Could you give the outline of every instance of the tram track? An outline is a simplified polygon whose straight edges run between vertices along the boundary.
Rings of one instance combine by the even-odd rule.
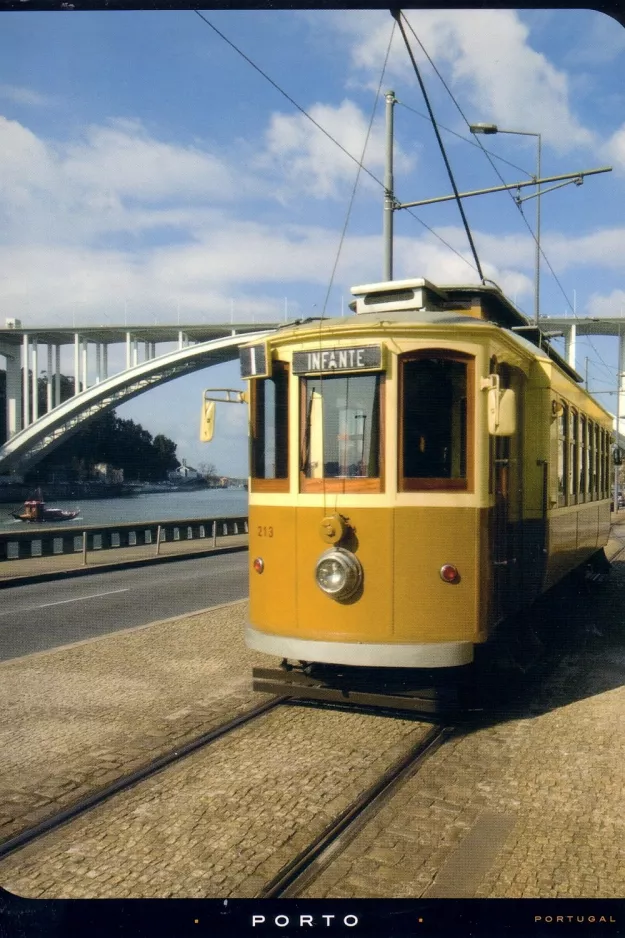
[[[0,843],[0,860],[77,818],[86,812],[104,803],[114,796],[129,789],[213,742],[270,711],[288,700],[288,696],[278,696],[266,701],[223,723],[145,764],[131,773],[122,776],[110,784],[71,804],[66,808],[50,816],[39,823]]]
[[[319,875],[419,767],[449,737],[453,727],[433,725],[390,710],[374,714],[370,709],[317,706],[286,706],[291,715],[286,721],[275,715],[269,724],[259,720],[259,734],[253,730],[232,737],[233,750],[220,748],[216,763],[209,754],[211,741],[225,738],[231,731],[289,703],[289,697],[271,699],[165,755],[0,845],[0,860],[7,860],[2,872],[8,887],[23,895],[31,892],[23,876],[32,870],[47,881],[46,891],[34,894],[51,897],[66,895],[67,874],[76,879],[71,896],[115,897],[116,889],[96,888],[96,882],[83,876],[107,878],[111,863],[119,867],[119,847],[126,839],[124,869],[141,882],[148,873],[142,862],[144,848],[135,853],[136,839],[148,813],[152,812],[154,826],[142,827],[157,831],[158,855],[149,875],[164,885],[160,895],[185,895],[171,888],[178,879],[187,884],[200,874],[205,878],[204,896],[278,897],[296,895]],[[336,710],[346,709],[354,727],[363,719],[379,716],[377,736],[386,741],[390,730],[381,729],[385,721],[397,717],[403,726],[389,750],[390,759],[378,759],[379,747],[374,747],[367,758],[359,747],[351,747],[352,769],[319,759],[320,726],[338,725]],[[308,769],[302,760],[297,769],[272,769],[272,756],[254,770],[245,769],[255,748],[270,753],[275,739],[284,750],[284,736],[294,739],[302,757],[310,745],[314,754]],[[179,876],[181,854],[166,832],[186,827],[193,831],[183,866],[189,871]],[[354,771],[368,775],[365,785],[355,784],[348,799],[332,780],[342,771],[345,786]],[[224,880],[224,842],[238,843],[227,862],[235,867],[227,885]],[[276,833],[264,846],[257,830],[269,823]],[[158,773],[163,782],[153,778],[146,789],[140,784]],[[337,754],[336,742],[327,748],[330,758]],[[111,844],[101,853],[100,844],[104,836]],[[207,760],[213,765],[212,774],[203,774]],[[186,771],[184,756],[196,755]],[[120,803],[108,801],[118,794],[125,795]],[[141,896],[143,888],[121,894]],[[327,813],[320,806],[337,802]],[[90,889],[84,894],[78,883],[84,882]],[[198,850],[205,856],[198,870]],[[311,819],[303,823],[292,822],[290,818]],[[273,820],[259,821],[269,811]],[[207,813],[201,804],[215,804]],[[327,792],[325,800],[320,799],[319,790]],[[73,865],[77,856],[84,856],[77,866]],[[212,868],[219,874],[212,882]],[[47,834],[57,834],[48,842]]]
[[[394,793],[405,780],[420,768],[421,764],[437,750],[455,730],[453,726],[436,726],[403,757],[388,769],[381,777],[342,812],[310,844],[283,867],[257,894],[257,898],[295,898],[347,845],[359,831]]]

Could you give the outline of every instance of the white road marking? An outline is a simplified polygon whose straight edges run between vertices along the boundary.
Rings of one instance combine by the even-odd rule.
[[[57,601],[41,605],[33,608],[44,608],[52,606],[90,599],[113,594],[129,591],[131,588],[124,588],[111,591],[108,591],[70,599],[61,601]]]
[[[0,613],[1,616],[14,615],[26,612],[74,602],[83,601],[104,596],[130,591],[130,587],[111,591],[102,592],[60,601],[53,602],[4,612]]]

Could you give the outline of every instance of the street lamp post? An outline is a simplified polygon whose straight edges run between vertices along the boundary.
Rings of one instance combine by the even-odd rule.
[[[540,311],[540,257],[541,191],[539,182],[541,175],[541,133],[508,130],[500,128],[496,124],[480,123],[470,125],[471,132],[475,134],[492,134],[501,133],[537,137],[537,158],[536,179],[537,183],[536,198],[536,238],[535,273],[534,317],[536,325],[539,325]]]

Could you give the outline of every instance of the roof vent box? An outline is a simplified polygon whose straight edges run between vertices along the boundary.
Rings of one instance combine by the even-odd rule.
[[[351,287],[351,293],[356,296],[355,309],[357,314],[428,308],[440,308],[441,304],[448,298],[445,292],[424,279],[410,279],[369,284]]]

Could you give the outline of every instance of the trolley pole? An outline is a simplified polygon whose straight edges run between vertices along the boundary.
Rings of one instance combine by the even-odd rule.
[[[541,225],[541,189],[540,185],[541,171],[541,133],[536,134],[538,146],[537,151],[536,199],[536,233],[535,256],[535,295],[534,299],[535,311],[535,323],[538,328],[540,321],[540,289],[541,255],[540,237]]]
[[[393,223],[394,201],[393,160],[393,136],[394,132],[393,119],[393,110],[396,99],[393,90],[386,92],[386,138],[384,188],[385,192],[383,216],[383,245],[384,261],[383,280],[388,281],[393,280]]]

